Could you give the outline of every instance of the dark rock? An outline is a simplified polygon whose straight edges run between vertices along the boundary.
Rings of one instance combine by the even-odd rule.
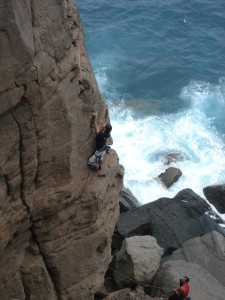
[[[168,188],[174,183],[181,177],[182,173],[178,168],[170,167],[163,173],[162,173],[158,176],[161,180],[164,185]]]
[[[187,160],[188,159],[184,153],[178,150],[172,149],[173,150],[170,149],[162,151],[161,152],[157,152],[154,156],[154,158],[155,160],[163,162],[166,165],[168,165],[174,162]]]
[[[138,201],[131,192],[130,190],[123,187],[119,195],[120,213],[130,210],[139,206],[140,206],[139,202]]]
[[[218,211],[219,212],[223,214],[224,212],[225,214],[225,184],[221,184],[223,185],[216,185],[208,186],[203,189],[204,194],[208,201],[215,206]]]
[[[105,287],[103,285],[98,292],[94,295],[94,299],[97,300],[103,299],[109,295],[109,294]]]
[[[225,229],[218,224],[216,220],[212,219],[213,218],[208,215],[209,214],[205,214],[200,217],[200,221],[202,225],[205,234],[206,234],[212,231],[216,231],[223,235],[225,238]],[[222,219],[217,220],[222,224],[220,225],[224,225],[224,223]]]
[[[162,198],[127,212],[120,214],[120,215],[117,225],[117,233],[120,238],[120,242],[123,238],[138,235],[151,235],[155,237],[160,247],[165,248],[165,253],[171,253],[176,249],[177,249],[186,241],[197,236],[201,236],[205,233],[201,223],[200,218],[206,212],[210,210],[210,207],[203,198],[202,198],[189,189],[186,189],[179,192],[173,199],[167,198]]]

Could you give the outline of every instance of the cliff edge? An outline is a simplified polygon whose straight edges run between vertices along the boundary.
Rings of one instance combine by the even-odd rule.
[[[0,137],[0,300],[19,299],[49,300],[58,299],[91,299],[103,282],[105,272],[111,257],[111,238],[119,212],[118,195],[122,185],[123,169],[119,164],[118,157],[115,151],[105,156],[101,171],[93,173],[87,169],[87,159],[94,151],[94,134],[90,124],[92,111],[97,111],[103,122],[108,120],[108,111],[101,96],[88,59],[82,28],[77,10],[68,0],[41,0],[37,1],[21,0],[0,0]]]

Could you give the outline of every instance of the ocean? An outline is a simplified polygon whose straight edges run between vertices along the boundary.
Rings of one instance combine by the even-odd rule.
[[[117,151],[121,164],[125,166],[124,186],[129,188],[142,204],[150,202],[162,197],[173,197],[182,189],[189,188],[204,198],[203,188],[209,185],[225,183],[225,124],[224,120],[225,106],[225,2],[221,0],[197,0],[193,1],[179,0],[164,1],[160,0],[119,0],[115,1],[101,0],[76,0],[84,29],[87,48],[92,65],[101,93],[109,107],[110,117],[112,125],[113,148]],[[159,181],[158,175],[165,171],[169,166],[176,167],[182,171],[182,177],[168,189]],[[177,158],[168,165],[166,163],[168,153]]]

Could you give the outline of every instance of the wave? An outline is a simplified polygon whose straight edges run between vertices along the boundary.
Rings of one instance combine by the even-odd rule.
[[[161,197],[172,197],[180,190],[186,188],[190,188],[203,197],[203,188],[208,185],[221,183],[225,182],[225,146],[223,141],[223,137],[215,127],[215,120],[206,113],[212,113],[212,110],[208,111],[207,104],[214,99],[214,105],[215,110],[224,104],[222,95],[224,90],[223,82],[222,78],[217,86],[206,83],[193,82],[182,89],[180,96],[184,101],[190,101],[190,106],[184,110],[174,114],[164,114],[159,116],[152,114],[142,117],[137,117],[135,106],[128,106],[124,100],[120,100],[116,105],[113,101],[108,101],[110,112],[111,121],[113,126],[113,133],[114,147],[119,155],[121,164],[125,166],[125,186],[131,190],[141,203],[147,203],[155,200]],[[177,182],[168,189],[163,186],[158,177],[169,166],[173,166],[178,168],[182,171],[183,175]],[[181,159],[172,160],[169,165],[165,161],[166,155],[174,153]],[[146,101],[143,101],[143,106],[145,106]],[[142,100],[136,101],[140,104]],[[216,113],[214,112],[214,118],[216,118]],[[215,104],[215,99],[217,99],[217,104]],[[219,99],[216,95],[220,95]]]

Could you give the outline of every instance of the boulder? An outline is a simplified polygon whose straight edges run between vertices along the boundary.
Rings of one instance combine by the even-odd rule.
[[[215,206],[219,213],[224,214],[225,212],[225,184],[220,184],[222,185],[216,185],[208,186],[203,189],[204,194],[208,201]]]
[[[203,268],[195,263],[179,260],[172,261],[166,262],[162,265],[155,278],[152,285],[159,288],[152,288],[151,296],[161,296],[168,295],[172,294],[174,289],[178,287],[179,279],[187,275],[190,279],[190,293],[191,299],[202,300],[210,300],[214,299],[219,300],[224,300],[225,291],[225,287]]]
[[[168,188],[174,183],[181,177],[182,173],[180,170],[180,169],[173,167],[168,167],[165,172],[160,174],[158,177],[159,177],[164,185]]]
[[[139,202],[138,201],[134,196],[129,189],[123,187],[121,191],[120,192],[119,197],[120,213],[130,210],[139,206],[140,206]]]
[[[116,266],[114,274],[115,281],[119,287],[135,286],[138,283],[145,283],[150,282],[153,277],[156,273],[159,266],[160,261],[163,249],[159,247],[157,243],[155,238],[150,236],[133,236],[135,237],[126,238],[123,243],[121,250],[117,253],[116,258]]]
[[[188,240],[195,237],[204,235],[204,229],[199,218],[206,212],[210,210],[210,207],[203,198],[202,198],[189,189],[186,189],[179,192],[173,199],[167,198],[161,198],[155,201],[121,214],[117,223],[116,233],[120,241],[124,238],[136,235],[150,235],[155,237],[160,247],[164,248],[166,253],[171,253],[176,249],[180,248],[183,243]]]
[[[196,263],[205,269],[221,283],[225,288],[225,237],[217,232],[213,231],[201,237],[197,237],[188,241],[183,244],[181,248],[173,252],[171,259],[175,260],[184,260],[188,262],[192,262]]]

